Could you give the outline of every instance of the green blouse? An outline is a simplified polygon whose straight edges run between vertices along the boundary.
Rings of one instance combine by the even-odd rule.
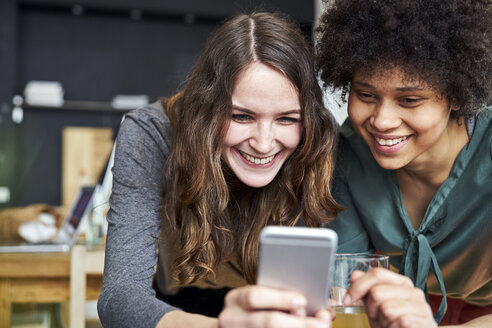
[[[347,209],[339,214],[330,226],[339,234],[339,252],[377,252],[389,255],[391,264],[413,280],[416,286],[430,293],[443,295],[443,301],[435,319],[440,322],[446,308],[445,296],[461,299],[477,306],[492,305],[492,107],[478,115],[472,136],[458,156],[448,177],[431,200],[419,229],[413,228],[404,206],[395,172],[381,168],[374,159],[366,143],[355,131],[348,119],[341,128],[336,172],[333,187],[334,198]]]

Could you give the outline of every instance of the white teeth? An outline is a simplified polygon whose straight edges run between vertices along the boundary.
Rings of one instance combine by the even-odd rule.
[[[274,157],[275,156],[272,156],[264,158],[257,158],[249,155],[245,153],[240,151],[240,154],[246,159],[251,162],[255,164],[266,164],[272,161]]]
[[[394,139],[384,139],[377,137],[375,137],[376,141],[381,145],[391,146],[399,143],[407,139],[407,136],[403,136],[405,137],[402,137]]]

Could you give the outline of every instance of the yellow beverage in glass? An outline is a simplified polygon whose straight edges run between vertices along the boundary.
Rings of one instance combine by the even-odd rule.
[[[334,308],[336,315],[335,319],[332,324],[332,328],[371,328],[369,323],[368,318],[365,312],[364,307],[348,307],[336,306]]]

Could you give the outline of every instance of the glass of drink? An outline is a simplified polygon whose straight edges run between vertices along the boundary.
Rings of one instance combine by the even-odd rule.
[[[358,270],[366,272],[375,267],[389,268],[389,259],[387,255],[354,253],[356,254],[337,254],[333,272],[333,280],[330,295],[329,305],[334,309],[336,316],[333,324],[333,328],[370,328],[369,322],[365,310],[363,302],[359,301],[349,306],[343,306],[342,301],[350,284],[350,276],[353,271]]]

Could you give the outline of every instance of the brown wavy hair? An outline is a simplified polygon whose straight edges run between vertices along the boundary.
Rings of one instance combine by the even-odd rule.
[[[180,93],[162,101],[173,130],[173,139],[166,172],[167,188],[164,192],[163,215],[178,234],[178,252],[174,262],[174,275],[183,286],[213,274],[220,263],[235,257],[246,279],[252,284],[255,280],[260,230],[267,225],[295,225],[302,215],[308,226],[316,226],[333,218],[340,209],[330,194],[330,183],[333,168],[334,124],[332,118],[323,106],[321,92],[316,78],[311,50],[298,27],[280,14],[257,12],[248,15],[244,14],[233,17],[222,24],[210,38]],[[290,80],[297,89],[302,109],[301,118],[304,131],[300,144],[271,183],[261,188],[252,188],[240,183],[222,158],[222,142],[232,115],[232,90],[237,77],[253,62],[260,62],[280,71]]]

